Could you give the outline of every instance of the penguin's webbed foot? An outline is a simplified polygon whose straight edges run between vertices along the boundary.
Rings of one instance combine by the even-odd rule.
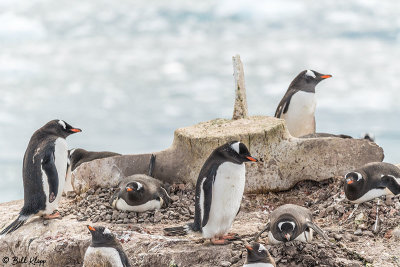
[[[49,215],[45,214],[47,215],[43,215],[43,218],[47,220],[53,219],[57,219],[62,217],[61,216],[59,212],[57,211]]]
[[[239,239],[239,235],[236,233],[228,233],[228,234],[221,237],[221,239],[232,241],[237,240]]]
[[[210,240],[213,245],[225,245],[229,243],[230,242],[225,239],[217,238],[211,238],[211,240]]]

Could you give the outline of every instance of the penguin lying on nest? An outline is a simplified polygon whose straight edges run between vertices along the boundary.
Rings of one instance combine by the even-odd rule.
[[[156,209],[160,209],[166,207],[170,204],[171,200],[166,188],[161,181],[151,177],[154,169],[156,157],[152,155],[150,160],[149,171],[148,175],[140,174],[136,174],[125,178],[120,182],[119,187],[110,201],[112,206],[117,209],[123,211],[143,212]]]
[[[276,267],[276,264],[274,260],[271,256],[267,249],[261,244],[259,243],[252,243],[251,245],[247,244],[245,246],[247,250],[247,258],[246,263],[242,266],[245,267]]]
[[[292,204],[286,204],[279,207],[272,212],[271,213],[269,222],[264,229],[255,236],[254,240],[257,241],[261,234],[266,231],[269,231],[268,240],[270,244],[277,244],[296,240],[304,242],[310,242],[313,238],[313,230],[315,231],[324,238],[328,240],[328,236],[323,231],[323,230],[313,223],[313,220],[311,211],[303,207]]]
[[[86,267],[111,266],[114,267],[131,267],[128,258],[124,252],[122,247],[119,241],[115,237],[110,230],[106,228],[101,226],[94,227],[87,225],[88,228],[92,236],[91,244],[87,249],[84,256],[84,261],[83,266]]]
[[[163,232],[167,235],[185,235],[191,232],[201,232],[203,237],[211,239],[212,244],[217,245],[227,244],[227,240],[231,240],[236,238],[236,234],[228,234],[234,220],[239,210],[243,194],[245,183],[245,162],[257,162],[257,160],[251,156],[247,148],[243,143],[237,141],[233,141],[216,148],[208,158],[204,164],[199,174],[196,186],[195,207],[195,215],[194,222],[184,226],[165,228]]]
[[[384,195],[400,195],[400,169],[393,164],[381,162],[372,162],[374,163],[369,163],[360,168],[346,174],[345,177],[344,189],[347,199],[353,203],[359,204]]]
[[[62,120],[52,120],[39,129],[32,135],[24,156],[23,165],[24,204],[17,219],[0,232],[0,236],[13,232],[23,225],[27,220],[34,216],[42,216],[47,219],[52,219],[60,217],[59,213],[52,214],[56,210],[63,191],[66,177],[68,160],[68,151],[66,139],[69,135],[80,132],[81,130],[73,127]]]

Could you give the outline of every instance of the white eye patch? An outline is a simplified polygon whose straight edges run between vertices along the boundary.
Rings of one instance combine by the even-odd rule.
[[[356,172],[354,173],[356,173],[358,178],[357,181],[358,181],[364,178],[362,176],[360,173]]]
[[[305,74],[306,75],[311,77],[316,78],[316,76],[314,72],[310,70],[307,70]]]
[[[258,252],[266,251],[266,248],[261,244],[259,244],[259,247]]]
[[[144,187],[143,186],[141,183],[137,182],[136,182],[138,187],[137,190],[139,190]]]
[[[64,121],[60,120],[57,122],[65,129],[66,129],[66,125]]]
[[[279,226],[280,231],[282,231],[282,225],[286,223],[290,223],[293,227],[294,230],[295,228],[295,223],[291,221],[286,221],[278,223],[278,228]]]
[[[239,146],[240,142],[235,142],[237,143],[233,143],[231,146],[233,150],[235,150],[239,155]]]
[[[103,234],[111,234],[111,231],[107,228],[105,228],[103,232]]]

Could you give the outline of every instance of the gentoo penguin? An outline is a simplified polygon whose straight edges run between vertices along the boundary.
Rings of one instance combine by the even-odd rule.
[[[67,176],[64,189],[65,192],[72,191],[73,191],[73,189],[71,183],[71,173],[79,166],[83,163],[98,159],[99,159],[121,155],[117,153],[105,151],[99,152],[89,151],[79,148],[76,149],[73,149],[69,150],[69,162],[67,172]]]
[[[375,138],[374,134],[369,133],[365,133],[361,135],[361,139],[365,139],[371,142],[375,142]]]
[[[276,264],[274,260],[271,256],[267,249],[261,244],[259,243],[252,243],[251,245],[247,244],[245,246],[247,250],[247,258],[246,263],[242,266],[245,267],[276,267]]]
[[[232,235],[226,235],[230,229],[233,222],[239,210],[243,194],[245,183],[245,162],[256,162],[257,160],[251,156],[247,148],[243,143],[236,141],[231,141],[215,149],[204,164],[199,174],[196,186],[195,207],[195,215],[194,222],[182,227],[176,227],[164,229],[166,235],[184,235],[190,232],[201,232],[204,238],[210,238],[212,243],[218,245],[226,243],[226,239],[234,238]]]
[[[86,267],[108,266],[117,267],[129,267],[131,266],[127,257],[123,250],[122,246],[109,229],[101,226],[94,227],[87,225],[88,228],[92,236],[92,240],[90,246],[88,247],[84,256],[84,261],[83,266]]]
[[[294,240],[305,242],[310,242],[313,237],[313,230],[320,234],[323,238],[328,239],[327,235],[316,225],[314,225],[311,211],[303,207],[297,205],[291,204],[286,204],[279,207],[272,212],[271,213],[269,222],[265,228],[259,233],[255,236],[255,241],[257,241],[260,235],[265,231],[269,231],[268,238],[270,244],[277,244]]]
[[[381,162],[372,162],[374,163],[369,163],[360,168],[346,174],[345,177],[344,189],[347,199],[352,202],[357,204],[385,195],[389,195],[391,194],[396,195],[400,194],[400,169],[393,164]]]
[[[286,93],[280,102],[276,110],[275,115],[276,118],[284,118],[289,131],[292,136],[297,137],[313,133],[315,133],[315,116],[314,116],[316,104],[315,93],[315,86],[322,80],[332,77],[331,75],[324,75],[312,70],[304,70],[292,81]]]
[[[62,193],[66,176],[68,156],[68,151],[66,139],[70,134],[81,132],[81,130],[73,127],[62,120],[52,120],[39,129],[32,135],[24,156],[23,163],[24,204],[17,219],[1,231],[0,235],[2,235],[13,232],[21,226],[31,217],[37,215],[42,215],[46,218],[50,219],[59,217],[59,214],[51,215],[57,207]]]
[[[298,137],[301,138],[305,139],[308,138],[325,138],[332,137],[346,139],[352,139],[352,137],[348,135],[341,134],[337,134],[323,133],[311,133],[313,134],[309,134],[302,136]]]
[[[163,207],[167,207],[171,201],[170,197],[165,187],[161,181],[151,177],[153,173],[156,158],[153,154],[150,160],[149,171],[148,175],[140,174],[133,175],[125,178],[120,182],[118,191],[114,195],[110,201],[113,207],[119,210],[126,211],[144,212],[149,210],[160,209]]]

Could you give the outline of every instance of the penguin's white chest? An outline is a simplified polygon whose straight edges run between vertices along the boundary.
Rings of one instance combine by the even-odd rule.
[[[55,142],[54,159],[54,163],[57,171],[58,179],[58,192],[55,200],[51,204],[49,201],[49,188],[48,179],[46,174],[42,169],[43,187],[44,191],[46,195],[46,208],[44,212],[46,214],[50,214],[58,207],[58,203],[62,195],[66,177],[67,166],[68,156],[68,149],[66,141],[64,138],[57,138]]]
[[[151,210],[160,209],[161,209],[162,203],[159,201],[155,199],[149,201],[143,204],[134,206],[128,205],[124,199],[120,198],[116,200],[114,204],[117,209],[119,210],[126,211],[143,212]]]
[[[245,164],[236,164],[229,162],[225,162],[219,166],[212,189],[212,199],[209,217],[207,224],[202,229],[203,238],[211,238],[221,236],[227,233],[230,229],[240,207],[245,185]]]
[[[83,266],[85,267],[104,266],[123,267],[123,265],[120,256],[118,252],[115,248],[109,247],[93,247],[89,246],[85,254],[84,258],[84,262]]]
[[[248,264],[244,264],[243,267],[275,267],[272,264],[268,263],[246,263]]]
[[[308,134],[315,133],[315,119],[314,115],[316,106],[316,102],[315,93],[303,92],[304,91],[299,91],[293,95],[290,102],[289,107],[287,112],[283,114],[282,118],[285,119],[288,129],[291,135],[295,137],[299,137]]]

